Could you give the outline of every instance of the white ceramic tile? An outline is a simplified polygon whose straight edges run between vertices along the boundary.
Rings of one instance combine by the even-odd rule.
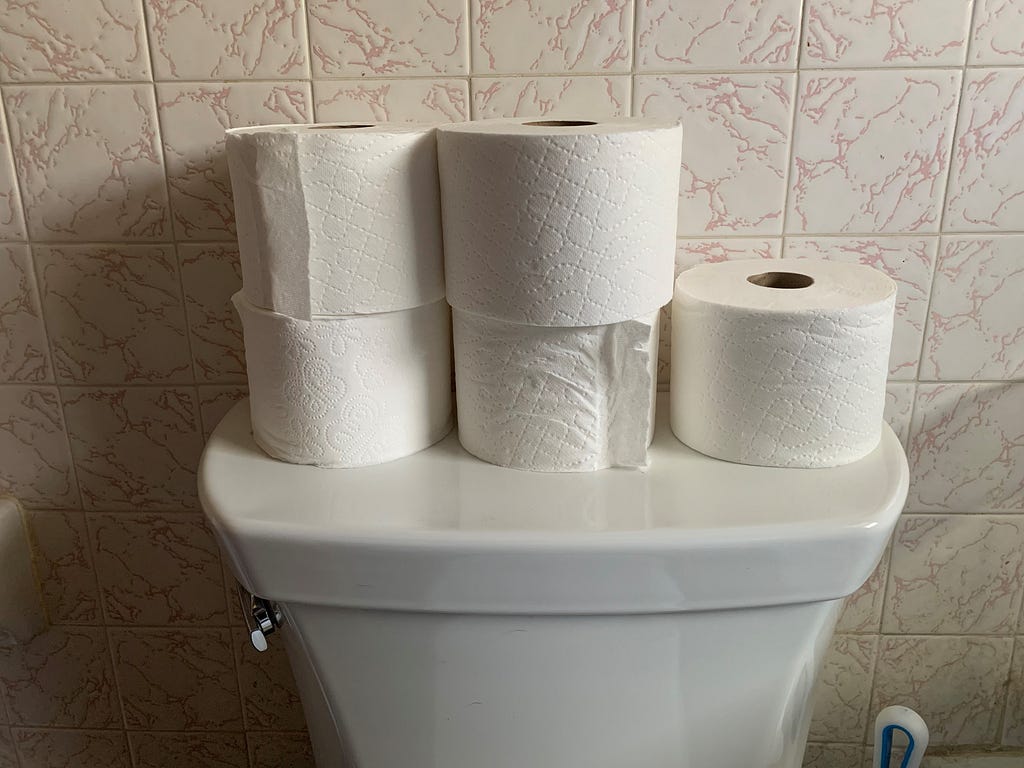
[[[175,233],[179,240],[234,240],[234,221],[229,174],[224,149],[224,129],[253,125],[309,122],[312,118],[312,99],[308,82],[276,83],[243,82],[239,83],[158,83],[157,92]]]
[[[639,115],[681,119],[684,134],[680,193],[679,236],[685,236],[781,234],[786,185],[786,168],[789,152],[795,75],[738,74],[734,75],[691,75],[645,76],[635,78],[635,112]]]
[[[472,13],[473,32],[472,69],[474,74],[499,73],[629,72],[633,30],[633,2],[629,0],[548,0],[541,4],[532,0],[469,0]]]
[[[6,122],[2,100],[0,100],[0,240],[24,240],[26,230],[22,210],[22,206],[9,138],[7,133]]]
[[[972,5],[971,0],[808,0],[805,11],[803,57],[801,65],[811,67],[845,66],[856,67],[907,66],[952,66],[964,64]]]
[[[1024,559],[1024,517],[1007,515],[908,515],[900,520],[894,540],[888,595],[882,627],[883,632],[905,634],[1010,634],[1015,629],[1024,589],[1022,566]]]
[[[956,131],[944,226],[946,230],[969,231],[1017,230],[1024,227],[1024,180],[1019,171],[1024,162],[1024,122],[1019,118],[1024,107],[1024,68],[1004,69],[969,69],[966,76],[964,96]]]
[[[44,313],[56,372],[60,383],[95,384],[182,383],[193,380],[179,278],[173,249],[169,246],[119,246],[34,246],[34,252]]]
[[[33,266],[28,246],[19,244],[0,245],[0,382],[48,382],[53,380],[46,335]]]
[[[314,76],[362,76],[459,75],[468,72],[468,22],[465,0],[306,0]]]
[[[639,71],[725,70],[746,69],[794,69],[796,64],[801,5],[800,0],[761,0],[755,3],[739,3],[734,0],[637,0],[637,67]]]
[[[83,513],[75,511],[57,511],[27,510],[28,529],[33,545],[36,572],[41,584],[42,594],[50,621],[57,624],[96,625],[103,620],[88,533]]]
[[[250,751],[250,763],[253,768],[279,768],[284,765],[290,768],[316,768],[313,758],[312,748],[307,734],[303,732],[299,733],[265,733],[253,732],[248,735]]]
[[[200,410],[203,427],[204,438],[208,440],[210,435],[219,422],[236,403],[248,396],[247,388],[242,386],[199,386],[198,389]]]
[[[1008,694],[1005,714],[1003,720],[1002,744],[1009,746],[1024,746],[1024,635],[1016,639],[1013,659],[1008,682]]]
[[[1022,378],[1024,370],[1024,236],[955,236],[943,238],[930,308],[920,377],[933,380],[963,380],[976,379],[999,380]]]
[[[915,384],[909,383],[889,382],[886,387],[886,400],[884,414],[885,419],[896,434],[905,449],[909,442],[910,425],[915,394]]]
[[[472,88],[475,119],[503,117],[528,117],[569,118],[595,120],[628,116],[630,109],[630,76],[579,76],[575,77],[505,77],[501,78],[479,77],[473,78]]]
[[[307,75],[305,10],[301,0],[219,0],[215,2],[197,2],[193,0],[145,0],[153,63],[156,79],[202,79],[217,80],[251,78],[256,79],[301,78]]]
[[[156,111],[151,85],[110,85],[22,86],[6,87],[3,92],[29,235],[37,241],[55,240],[106,241],[165,239],[170,234],[163,160],[159,145]]]
[[[832,741],[855,742],[863,738],[868,722],[872,679],[879,636],[871,635],[835,635],[824,660],[823,667],[816,685],[814,697],[814,712],[810,729],[810,738],[819,741]]]
[[[198,768],[249,768],[245,734],[239,733],[163,732],[129,732],[128,736],[137,766],[141,768],[173,768],[177,766],[194,766]],[[293,768],[289,763],[281,763],[278,768]]]
[[[15,750],[13,738],[10,729],[6,726],[0,725],[0,768],[18,768],[17,758]]]
[[[930,289],[938,244],[937,237],[902,237],[845,238],[831,237],[790,237],[785,240],[784,257],[823,259],[863,264],[877,269],[889,275],[897,284],[898,290],[889,375],[894,379],[914,379],[917,373]]]
[[[928,724],[932,745],[983,744],[994,742],[1005,697],[1005,683],[1010,665],[1012,638],[954,637],[883,637],[879,646],[875,685],[870,712],[877,712],[889,705],[899,704],[916,710]],[[873,741],[873,734],[869,729],[868,739]]]
[[[871,71],[802,72],[800,77],[787,224],[787,231],[795,233],[858,233],[933,232],[938,229],[959,92],[960,72],[947,70],[879,70]]]
[[[846,599],[836,627],[836,633],[879,633],[890,557],[890,549],[887,545],[875,569],[864,584],[855,592]]]
[[[0,81],[30,81],[136,80],[149,78],[149,61],[140,0],[75,0],[71,3],[42,0],[20,0],[5,4],[0,23]]]
[[[983,65],[1024,63],[1024,0],[976,0],[974,24],[970,54],[970,63]]]
[[[918,384],[909,450],[911,481],[908,509],[915,511],[975,512],[980,511],[1024,511],[1024,384]]]
[[[803,768],[862,768],[864,747],[852,744],[809,743],[805,752],[803,764]]]
[[[242,287],[241,272],[237,247],[232,244],[181,244],[177,248],[185,300],[196,380],[203,382],[244,382],[246,372],[241,328],[237,315],[230,301],[232,295]]]
[[[56,388],[15,385],[0,386],[0,457],[0,493],[10,493],[28,507],[59,508],[76,507],[80,502],[69,453],[64,421]]]
[[[27,729],[17,728],[14,732],[21,768],[129,768],[130,760],[125,733],[121,730],[83,730]]]
[[[464,121],[469,119],[469,89],[467,80],[454,78],[436,79],[395,79],[366,81],[352,80],[313,81],[313,90],[317,122],[337,122],[367,120],[376,122],[391,121],[410,121],[434,123]]]

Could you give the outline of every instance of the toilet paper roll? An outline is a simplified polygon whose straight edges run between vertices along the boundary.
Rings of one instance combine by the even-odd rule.
[[[889,277],[865,265],[807,260],[764,260],[756,259],[700,265],[683,272],[676,281],[672,306],[671,427],[679,440],[708,455],[737,463],[785,467],[827,467],[851,463],[873,451],[880,439],[897,286]]]
[[[226,137],[245,296],[253,305],[306,320],[316,315],[360,314],[395,311],[434,302],[444,297],[442,244],[434,128],[402,124],[343,124],[266,126],[227,130]]]
[[[445,301],[391,313],[300,320],[254,307],[239,291],[232,299],[242,321],[249,381],[251,414],[254,439],[269,455],[293,463],[335,467],[353,467],[387,462],[422,450],[444,437],[452,428],[450,319]]]
[[[491,120],[440,127],[437,135],[444,224],[447,296],[452,308],[508,322],[540,326],[591,326],[618,322],[645,315],[670,301],[675,245],[682,128],[676,122],[635,119],[600,121]]]
[[[615,324],[569,328],[522,326],[454,310],[453,319],[459,438],[466,450],[487,462],[511,468],[548,472],[591,471],[615,466],[638,467],[647,465],[647,448],[653,434],[658,332],[657,313]]]

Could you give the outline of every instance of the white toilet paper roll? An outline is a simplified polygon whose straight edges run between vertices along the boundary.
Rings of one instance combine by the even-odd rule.
[[[658,333],[657,313],[615,324],[569,328],[522,326],[454,310],[453,316],[459,437],[467,451],[488,462],[507,467],[544,472],[589,471],[615,466],[637,467],[647,465],[647,449],[653,433]]]
[[[682,273],[676,281],[672,310],[671,386],[671,422],[674,433],[684,443],[710,456],[745,464],[804,468],[836,466],[853,462],[875,449],[880,439],[897,285],[883,273],[862,265],[808,260],[754,260],[701,264]]]
[[[437,136],[444,225],[447,295],[452,308],[508,322],[540,326],[591,326],[623,321],[647,314],[670,301],[675,245],[682,128],[676,122],[635,119],[592,121],[492,120],[439,127]]]
[[[253,305],[303,319],[318,315],[359,314],[395,311],[434,302],[444,297],[442,244],[434,128],[404,124],[269,125],[227,130],[226,136],[245,295]]]
[[[441,301],[413,309],[381,314],[299,320],[256,308],[239,292],[232,299],[242,320],[248,372],[252,423],[255,440],[269,455],[293,463],[338,467],[352,467],[386,462],[420,451],[444,437],[452,428],[450,319],[447,303]]]

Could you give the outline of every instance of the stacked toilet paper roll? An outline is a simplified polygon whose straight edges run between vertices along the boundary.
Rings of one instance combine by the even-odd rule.
[[[896,293],[895,283],[885,274],[864,265],[803,260],[746,260],[700,265],[683,272],[676,280],[672,308],[671,391],[671,425],[679,440],[710,456],[744,464],[807,468],[836,466],[854,462],[871,452],[880,442]]]
[[[454,311],[455,359],[460,441],[476,457],[503,466],[540,471],[588,471],[613,466],[644,466],[652,429],[657,347],[656,311],[671,298],[682,129],[674,122],[646,120],[578,121],[493,120],[439,128],[438,157],[441,178],[447,297]]]
[[[450,314],[444,299],[442,244],[434,128],[406,125],[343,124],[246,128],[227,130],[227,149],[235,206],[244,288],[232,299],[243,322],[254,438],[269,455],[291,462],[344,468],[380,463],[417,452],[441,439],[452,427]]]

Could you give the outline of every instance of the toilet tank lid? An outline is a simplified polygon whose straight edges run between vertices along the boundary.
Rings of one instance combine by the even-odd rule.
[[[668,402],[661,395],[649,469],[553,474],[524,472],[485,464],[462,449],[454,433],[427,450],[387,464],[353,469],[326,469],[284,463],[267,457],[253,441],[247,401],[237,404],[217,426],[205,448],[198,477],[201,502],[240,579],[252,592],[283,601],[382,609],[508,613],[625,613],[748,607],[837,599],[853,592],[868,578],[888,540],[907,495],[908,471],[903,448],[888,425],[876,450],[855,464],[827,469],[784,469],[738,465],[707,457],[678,442],[667,425]]]

